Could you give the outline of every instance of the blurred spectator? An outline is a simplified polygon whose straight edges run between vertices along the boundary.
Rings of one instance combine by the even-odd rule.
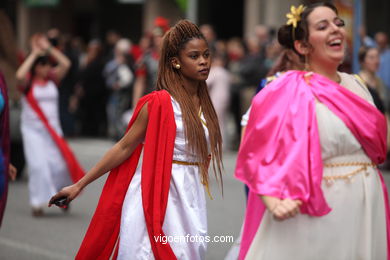
[[[99,40],[91,40],[88,45],[86,54],[82,61],[81,61],[78,81],[75,92],[79,100],[78,115],[79,113],[79,122],[81,125],[81,134],[87,136],[106,136],[106,105],[107,93],[103,76],[104,61],[102,54],[102,46]]]
[[[230,74],[228,70],[223,67],[225,63],[222,56],[214,55],[212,61],[212,63],[208,79],[206,81],[209,90],[209,94],[215,109],[218,118],[222,136],[223,140],[227,140],[226,131],[227,111],[229,107],[230,97],[230,91],[231,79]],[[223,142],[224,146],[223,148],[227,148],[225,142]]]
[[[243,111],[241,109],[241,92],[244,86],[244,81],[243,77],[241,73],[241,68],[243,60],[245,56],[245,50],[243,42],[240,38],[233,38],[228,40],[227,45],[227,50],[228,60],[227,67],[231,74],[230,104],[230,108],[232,115],[233,113],[235,132],[233,137],[232,144],[233,148],[238,148],[240,138],[241,130],[241,126],[240,124]]]
[[[390,90],[390,49],[388,43],[388,37],[386,33],[382,32],[378,32],[375,36],[375,40],[380,54],[380,64],[378,74],[379,76],[383,81],[387,88],[388,93]],[[389,97],[388,100],[390,99]]]
[[[254,34],[257,39],[258,44],[260,48],[260,53],[263,55],[265,55],[265,50],[266,46],[270,43],[271,40],[270,29],[267,25],[261,24],[257,25],[256,25],[254,29]]]
[[[139,98],[148,93],[152,92],[155,88],[157,77],[158,63],[160,56],[160,51],[163,37],[165,33],[169,28],[168,20],[162,17],[157,17],[154,22],[154,27],[150,36],[150,40],[148,43],[148,39],[144,39],[145,42],[141,45],[141,48],[146,48],[142,56],[137,62],[136,79],[135,84],[134,82],[133,100],[132,102],[133,106],[138,102]],[[151,44],[147,47],[143,45],[147,43]]]
[[[215,31],[211,24],[204,24],[199,27],[201,32],[204,36],[207,42],[212,53],[215,53],[217,50],[216,43],[217,45],[217,39]]]
[[[385,112],[384,101],[385,103],[385,94],[386,88],[382,81],[376,74],[379,68],[380,61],[378,49],[373,47],[362,47],[359,51],[359,61],[361,66],[361,70],[359,73],[360,78],[362,79],[367,86],[373,98],[375,104],[378,109],[383,113]]]
[[[126,127],[122,122],[121,118],[126,109],[130,107],[132,85],[134,81],[134,75],[132,69],[134,63],[131,56],[129,54],[132,47],[129,39],[120,39],[116,45],[113,59],[106,64],[103,73],[106,83],[106,85],[109,89],[110,93],[107,104],[108,135],[115,140],[119,140],[124,134]]]
[[[67,34],[63,34],[57,29],[50,29],[47,33],[48,38],[50,43],[64,54],[71,62],[71,66],[65,76],[59,84],[59,103],[60,119],[62,128],[65,136],[74,136],[76,132],[75,131],[75,126],[76,116],[74,111],[71,106],[71,98],[74,94],[79,68],[79,63],[80,57],[79,51],[72,46],[72,39],[71,35]]]
[[[269,71],[273,66],[275,62],[279,57],[283,49],[281,45],[278,43],[277,39],[275,39],[269,43],[266,47],[265,52],[264,66],[266,71],[269,72]]]
[[[376,43],[374,39],[368,35],[367,35],[366,31],[366,27],[363,25],[362,25],[359,30],[361,41],[362,46],[369,47],[376,47]]]
[[[104,51],[105,51],[104,55],[105,61],[109,61],[113,59],[114,57],[115,47],[117,43],[122,37],[117,31],[113,30],[110,30],[106,32],[105,38],[105,42]]]
[[[254,36],[250,36],[245,39],[247,49],[247,53],[241,63],[240,72],[244,81],[244,87],[242,91],[242,103],[241,112],[245,111],[249,108],[252,98],[261,79],[265,77],[267,73],[267,69],[264,63],[264,56],[260,51],[261,46],[259,43],[258,38]]]

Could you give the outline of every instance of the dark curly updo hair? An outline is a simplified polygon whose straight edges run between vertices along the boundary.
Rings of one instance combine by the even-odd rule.
[[[308,45],[309,45],[308,40],[309,36],[308,21],[307,19],[311,12],[318,7],[327,7],[331,9],[338,15],[338,11],[336,7],[332,3],[326,2],[319,2],[317,3],[311,4],[305,7],[305,8],[301,15],[301,20],[297,23],[297,27],[295,28],[291,25],[284,25],[279,28],[278,33],[278,40],[281,45],[286,48],[294,50],[301,58],[303,58],[301,54],[297,52],[294,46],[294,40],[302,41]]]

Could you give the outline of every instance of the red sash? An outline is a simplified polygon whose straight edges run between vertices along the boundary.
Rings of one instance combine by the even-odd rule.
[[[112,255],[115,260],[118,252],[118,244],[122,206],[127,190],[136,170],[142,149],[144,148],[141,183],[143,207],[146,224],[152,249],[155,259],[161,259],[168,260],[176,258],[169,244],[165,244],[156,241],[154,237],[165,234],[162,230],[167,204],[170,183],[174,142],[176,134],[176,127],[170,95],[165,90],[153,92],[140,99],[128,127],[128,131],[137,117],[142,107],[147,103],[148,107],[148,123],[144,145],[140,144],[129,158],[111,171],[104,186],[98,205],[77,255],[75,259],[109,259]]]
[[[76,182],[84,176],[84,171],[78,162],[70,148],[67,143],[53,128],[48,121],[45,115],[41,109],[33,94],[34,84],[31,88],[26,95],[26,99],[31,107],[37,115],[38,117],[46,128],[52,138],[60,151],[65,161],[69,171],[71,178],[74,183]]]

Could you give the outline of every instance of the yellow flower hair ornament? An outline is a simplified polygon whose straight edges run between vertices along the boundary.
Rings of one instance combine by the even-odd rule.
[[[288,19],[286,24],[288,25],[292,25],[294,29],[295,28],[296,28],[298,23],[301,19],[301,15],[305,8],[304,5],[299,5],[297,9],[293,4],[290,9],[290,13],[286,14],[286,16]]]

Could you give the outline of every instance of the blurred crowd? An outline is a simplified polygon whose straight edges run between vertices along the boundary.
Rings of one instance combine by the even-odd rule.
[[[71,62],[71,66],[67,74],[59,84],[59,106],[61,125],[65,137],[83,136],[88,137],[108,137],[116,141],[123,135],[132,112],[133,107],[141,96],[154,90],[157,75],[159,51],[164,33],[171,27],[169,21],[161,16],[154,20],[154,29],[144,33],[137,43],[113,29],[107,32],[104,39],[92,39],[87,43],[81,37],[72,36],[53,27],[45,33],[51,45],[61,51]],[[238,149],[241,132],[241,117],[247,110],[261,80],[273,74],[272,66],[281,58],[282,48],[277,41],[274,29],[264,25],[257,25],[251,34],[241,38],[219,39],[212,25],[204,24],[199,27],[209,43],[213,56],[212,68],[207,83],[219,119],[224,141],[224,149]],[[361,42],[362,48],[359,54],[361,69],[360,76],[369,88],[380,110],[385,113],[390,106],[390,50],[387,33],[378,32],[370,38],[362,28],[361,33]],[[12,29],[5,26],[0,33],[0,69],[4,73],[10,89],[11,127],[14,154],[20,152],[19,133],[18,126],[19,100],[21,95],[16,91],[15,72],[29,52],[15,49],[17,45]],[[10,156],[20,161],[19,156]]]

